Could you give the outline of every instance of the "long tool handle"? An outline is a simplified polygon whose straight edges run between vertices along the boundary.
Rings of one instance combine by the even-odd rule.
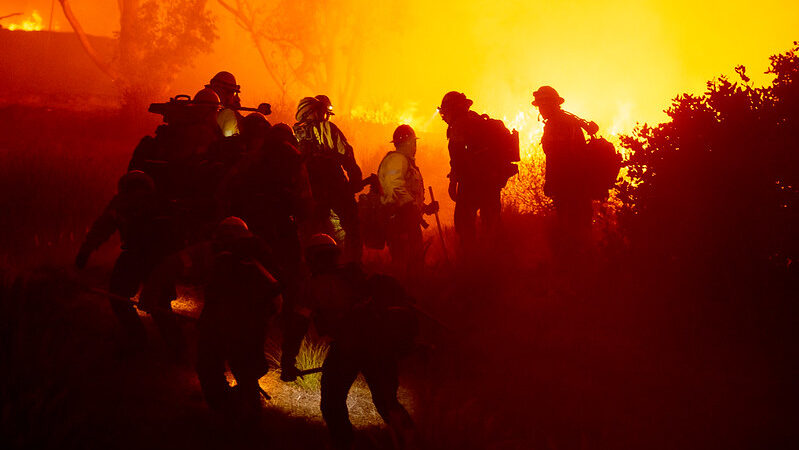
[[[445,242],[438,211],[434,214],[442,247],[443,253],[444,251],[445,260],[449,263],[448,251]],[[429,186],[428,188],[431,200],[431,202],[435,202],[435,198],[432,186]]]

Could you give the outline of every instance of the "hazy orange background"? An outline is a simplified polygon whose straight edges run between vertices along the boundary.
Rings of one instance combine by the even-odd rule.
[[[566,108],[596,120],[605,129],[628,132],[636,121],[657,121],[663,118],[662,111],[676,93],[703,90],[705,81],[721,73],[731,73],[733,65],[746,64],[752,76],[766,69],[768,55],[787,49],[799,35],[799,2],[766,0],[755,3],[747,1],[588,1],[553,2],[507,1],[443,1],[413,0],[395,4],[376,13],[377,2],[346,0],[333,3],[339,8],[350,8],[369,37],[359,50],[366,56],[362,85],[356,103],[364,107],[356,113],[383,108],[382,118],[414,117],[417,127],[437,129],[444,126],[439,120],[427,121],[444,92],[454,89],[463,90],[474,100],[476,109],[511,119],[520,112],[534,114],[529,105],[532,89],[542,84],[553,84],[567,100]],[[233,71],[241,80],[244,100],[253,103],[268,98],[273,90],[247,36],[214,1],[208,1],[216,17],[220,37],[211,56],[198,59],[198,66],[184,73],[175,89],[190,91],[211,73],[223,68]],[[72,0],[74,11],[90,34],[111,35],[118,27],[116,2]],[[4,0],[1,13],[39,11],[47,28],[51,4],[48,0]],[[53,25],[64,32],[70,30],[56,1]]]

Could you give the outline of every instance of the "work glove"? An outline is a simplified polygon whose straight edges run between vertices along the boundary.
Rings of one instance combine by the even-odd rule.
[[[457,182],[451,180],[449,184],[448,191],[449,196],[453,201],[457,202]]]
[[[81,249],[77,255],[75,261],[75,266],[79,269],[83,269],[87,265],[90,255],[91,252]]]
[[[281,366],[281,372],[280,377],[281,381],[288,382],[292,382],[296,380],[300,371],[293,365],[287,365],[285,366]]]
[[[427,215],[431,215],[437,213],[439,210],[439,204],[437,201],[433,201],[423,207],[423,213]]]

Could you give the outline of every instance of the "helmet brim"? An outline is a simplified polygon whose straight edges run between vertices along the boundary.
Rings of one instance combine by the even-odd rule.
[[[231,85],[227,83],[221,82],[219,82],[219,84],[227,88],[232,90],[236,93],[239,94],[241,93],[240,86],[241,85]],[[213,90],[212,83],[211,85],[210,83],[205,85],[206,88],[212,88]]]
[[[473,101],[470,99],[466,99],[466,101],[459,104],[453,104],[449,103],[438,106],[437,108],[440,113],[443,112],[449,111],[455,108],[462,107],[468,109],[473,105]]]
[[[548,98],[536,100],[534,100],[531,104],[536,107],[548,104],[555,104],[560,105],[564,103],[565,101],[566,100],[561,97],[559,97],[555,99],[553,98]]]
[[[394,144],[395,144],[404,142],[405,140],[398,141],[394,140],[388,142]],[[419,137],[415,137],[414,140],[418,140],[420,139]]]

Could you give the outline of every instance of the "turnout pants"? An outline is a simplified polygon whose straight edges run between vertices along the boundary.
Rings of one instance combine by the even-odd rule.
[[[389,221],[386,236],[388,245],[395,274],[402,280],[417,279],[423,270],[424,262],[424,246],[421,225],[421,215],[416,208],[401,208]]]
[[[268,370],[268,364],[264,358],[265,318],[259,321],[252,317],[244,317],[236,321],[225,320],[216,316],[215,312],[208,313],[204,311],[199,323],[197,374],[206,401],[211,408],[218,411],[229,410],[249,415],[260,409],[260,395],[258,381]],[[231,389],[225,376],[227,364],[236,380],[236,390]]]
[[[358,374],[362,372],[370,390],[374,405],[382,418],[395,432],[400,439],[406,438],[413,431],[413,423],[407,411],[398,401],[397,394],[399,383],[398,378],[397,357],[388,350],[357,348],[334,341],[324,362],[321,381],[321,411],[328,428],[335,449],[350,449],[353,442],[354,436],[346,402],[349,391]]]
[[[480,214],[481,224],[485,233],[494,241],[499,231],[501,204],[501,187],[487,187],[478,185],[459,183],[457,199],[454,214],[454,223],[457,232],[465,249],[473,248],[476,243],[476,236],[477,232],[476,221],[478,210]]]

